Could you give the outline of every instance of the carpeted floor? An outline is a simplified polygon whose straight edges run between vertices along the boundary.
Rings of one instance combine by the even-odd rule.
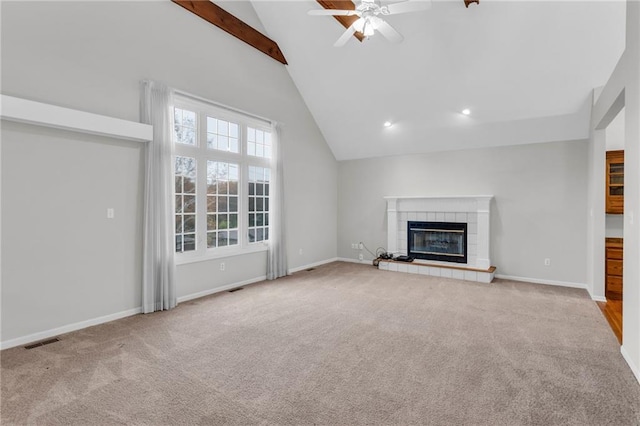
[[[175,311],[136,316],[61,336],[62,341],[30,350],[15,348],[1,352],[1,424],[141,424],[158,425],[199,424],[304,424],[555,425],[640,425],[640,386],[620,355],[618,343],[595,303],[581,290],[496,280],[492,285],[382,271],[366,265],[334,263],[269,283],[260,283],[232,293],[227,292],[181,304]]]

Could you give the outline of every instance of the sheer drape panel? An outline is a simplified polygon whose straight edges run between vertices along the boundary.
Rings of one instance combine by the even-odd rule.
[[[173,94],[171,89],[161,83],[150,81],[142,81],[141,86],[141,122],[153,125],[153,139],[146,147],[144,202],[143,269],[143,313],[149,313],[155,311],[171,309],[176,306],[174,249],[173,151],[172,135],[173,131]]]
[[[267,279],[271,280],[288,275],[285,224],[284,197],[284,182],[282,146],[279,127],[276,123],[272,123],[272,134],[275,139],[274,147],[275,151],[272,155],[271,167],[274,172],[272,176],[272,191],[270,199],[269,246],[267,260]]]

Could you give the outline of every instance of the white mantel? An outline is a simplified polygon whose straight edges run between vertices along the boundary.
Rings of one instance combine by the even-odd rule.
[[[491,267],[490,250],[490,211],[492,195],[483,195],[481,196],[388,196],[384,197],[387,202],[388,252],[396,254],[406,254],[407,248],[406,244],[407,236],[406,225],[408,221],[414,221],[455,222],[468,224],[468,262],[464,265],[470,268],[487,269]]]

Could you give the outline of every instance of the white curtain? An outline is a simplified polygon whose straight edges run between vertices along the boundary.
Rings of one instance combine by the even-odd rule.
[[[143,312],[148,313],[161,310],[167,310],[176,306],[174,246],[173,153],[172,135],[173,131],[173,91],[162,83],[144,80],[141,84],[141,122],[153,125],[153,140],[146,145],[143,232]]]
[[[272,123],[272,134],[275,139],[274,147],[275,151],[272,155],[271,167],[273,171],[270,185],[271,187],[270,198],[269,246],[267,260],[267,279],[271,280],[288,275],[287,258],[284,207],[284,186],[282,152],[282,146],[279,127],[276,123]]]

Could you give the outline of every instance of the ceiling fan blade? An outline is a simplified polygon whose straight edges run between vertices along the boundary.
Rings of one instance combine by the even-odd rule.
[[[355,15],[358,13],[354,10],[347,10],[329,9],[325,9],[321,10],[317,9],[307,11],[309,15],[320,15],[327,16],[325,15],[340,16],[348,16]]]
[[[427,10],[431,8],[431,0],[412,0],[398,3],[391,4],[386,7],[388,14],[398,14],[412,12],[422,11]]]
[[[351,37],[356,31],[354,25],[355,24],[350,25],[347,29],[341,36],[334,44],[334,47],[341,47],[345,45]]]
[[[390,41],[394,43],[399,43],[403,40],[403,36],[384,20],[380,19],[379,21],[376,21],[376,29],[386,38]]]

